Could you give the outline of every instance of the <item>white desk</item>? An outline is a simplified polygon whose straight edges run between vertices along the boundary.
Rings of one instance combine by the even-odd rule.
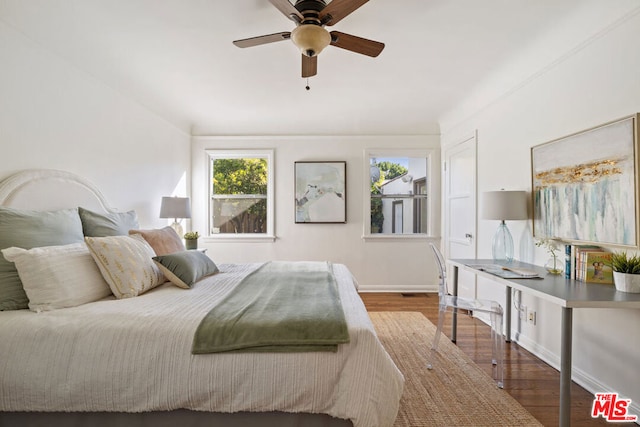
[[[458,269],[462,269],[483,277],[500,283],[506,286],[505,320],[506,333],[505,338],[510,342],[511,324],[511,288],[516,289],[561,306],[562,310],[560,374],[560,412],[559,422],[560,426],[570,426],[570,405],[571,401],[570,390],[572,364],[571,360],[572,340],[572,309],[577,308],[629,308],[640,309],[640,294],[620,292],[615,290],[615,286],[587,283],[567,279],[562,275],[551,275],[542,267],[515,261],[506,265],[525,268],[537,271],[543,279],[506,279],[481,270],[476,266],[484,264],[498,264],[495,260],[483,259],[453,259],[447,261],[453,266],[452,277],[452,291],[455,296],[458,292]],[[452,341],[456,341],[457,318],[454,312],[452,330]]]

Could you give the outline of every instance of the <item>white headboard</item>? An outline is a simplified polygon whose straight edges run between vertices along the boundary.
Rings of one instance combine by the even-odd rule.
[[[33,169],[19,172],[12,175],[0,182],[0,206],[22,209],[39,210],[52,210],[81,207],[100,212],[117,212],[108,203],[97,187],[87,180],[70,172],[48,169]]]

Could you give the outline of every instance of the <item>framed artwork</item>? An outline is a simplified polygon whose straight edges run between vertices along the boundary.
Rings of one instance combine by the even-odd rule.
[[[346,223],[346,161],[296,161],[295,166],[295,223]]]
[[[639,247],[638,202],[638,121],[640,113],[537,146],[531,148],[534,237],[557,239],[567,241],[633,247]]]

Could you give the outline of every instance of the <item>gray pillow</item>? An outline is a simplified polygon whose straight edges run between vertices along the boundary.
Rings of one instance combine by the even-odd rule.
[[[214,274],[219,271],[214,262],[202,252],[195,250],[187,250],[166,255],[153,257],[153,260],[163,273],[167,279],[177,286],[182,288],[189,289],[194,283],[203,278]]]
[[[15,247],[30,249],[37,247],[72,244],[83,241],[82,226],[77,209],[70,209],[54,211],[31,211],[0,207],[0,249]],[[14,264],[6,260],[3,255],[0,255],[0,310],[14,310],[28,308],[28,300]]]
[[[138,219],[135,211],[131,211],[120,213],[98,213],[79,207],[78,211],[82,224],[84,235],[90,237],[104,237],[111,236],[128,235],[129,230],[135,229],[139,229]]]

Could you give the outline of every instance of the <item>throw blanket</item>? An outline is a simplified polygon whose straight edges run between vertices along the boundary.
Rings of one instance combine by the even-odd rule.
[[[193,340],[192,353],[197,354],[236,351],[271,352],[337,351],[338,344],[349,342],[347,326],[331,264],[324,262],[268,262],[248,276],[225,298],[207,314],[198,327]]]

